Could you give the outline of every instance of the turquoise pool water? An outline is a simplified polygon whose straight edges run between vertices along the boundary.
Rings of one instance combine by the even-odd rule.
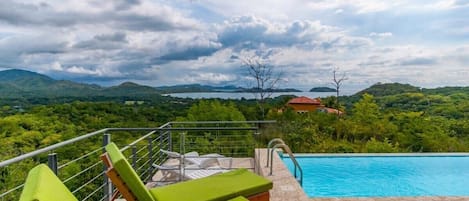
[[[368,156],[366,157],[297,157],[297,160],[302,168],[304,173],[303,182],[303,190],[311,197],[379,197],[402,196],[469,196],[469,156],[435,156],[425,157],[419,156],[415,157],[409,156],[390,156],[382,157]],[[283,158],[285,163],[292,172],[293,166],[290,158]]]

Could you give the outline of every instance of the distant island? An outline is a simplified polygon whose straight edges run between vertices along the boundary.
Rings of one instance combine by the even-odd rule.
[[[336,92],[336,89],[335,89],[328,87],[315,87],[309,90],[311,92]]]

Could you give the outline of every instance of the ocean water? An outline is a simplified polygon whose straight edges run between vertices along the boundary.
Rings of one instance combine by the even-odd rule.
[[[446,156],[438,157],[434,156],[428,157],[407,157],[298,157],[297,160],[302,168],[304,173],[303,182],[303,190],[311,197],[383,197],[406,196],[469,196],[469,157],[459,156],[450,157]],[[291,171],[294,169],[290,158],[284,158],[284,161]]]
[[[243,98],[248,99],[254,99],[255,97],[253,93],[240,93],[220,92],[197,92],[193,93],[178,93],[166,94],[166,95],[174,97],[185,98],[200,99],[205,98],[211,98],[232,99],[239,99]],[[334,96],[337,94],[334,92],[278,92],[272,94],[271,98],[277,97],[283,95],[308,96],[306,97],[314,98],[321,97],[321,98],[330,96]],[[350,94],[342,94],[341,92],[341,95],[352,95]]]

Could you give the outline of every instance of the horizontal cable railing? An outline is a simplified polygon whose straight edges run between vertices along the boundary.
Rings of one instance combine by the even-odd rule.
[[[159,127],[153,128],[106,128],[67,140],[0,162],[0,200],[17,200],[23,187],[28,171],[39,163],[46,163],[58,176],[79,200],[108,200],[115,190],[104,173],[105,167],[98,158],[104,151],[104,146],[111,142],[115,142],[143,181],[152,181],[154,176],[158,169],[153,167],[153,164],[162,165],[171,159],[159,150],[175,151],[183,154],[193,151],[203,154],[210,153],[218,153],[228,157],[253,157],[255,144],[254,134],[259,134],[259,126],[263,124],[276,123],[272,121],[205,121],[203,122],[169,122]]]

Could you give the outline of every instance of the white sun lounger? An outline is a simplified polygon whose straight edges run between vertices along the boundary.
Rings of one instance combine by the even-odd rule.
[[[184,162],[189,164],[190,165],[194,164],[199,166],[201,168],[207,168],[211,167],[215,165],[220,167],[222,163],[221,161],[224,160],[229,159],[229,163],[228,168],[232,168],[232,158],[230,157],[226,157],[222,155],[214,153],[212,154],[200,155],[196,152],[189,152],[183,155],[177,152],[168,151],[166,150],[160,149],[160,151],[166,154],[171,158],[175,158],[179,159],[183,158]]]
[[[164,176],[165,176],[169,173],[166,172],[177,174],[175,175],[181,176],[185,179],[196,179],[205,177],[225,172],[229,171],[227,170],[221,169],[221,168],[217,166],[213,166],[212,169],[200,169],[198,165],[189,165],[180,169],[179,170],[179,166],[162,166],[154,164],[152,164],[152,166],[162,171]]]

